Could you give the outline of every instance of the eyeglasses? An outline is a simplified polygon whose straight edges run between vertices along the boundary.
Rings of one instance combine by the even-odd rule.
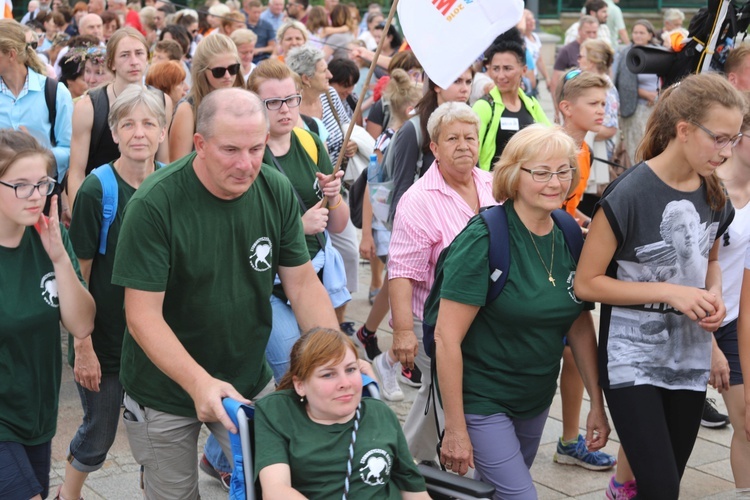
[[[224,77],[227,71],[230,76],[234,76],[238,74],[241,64],[237,63],[226,67],[222,67],[208,68],[211,72],[214,78],[218,79]]]
[[[735,148],[742,138],[744,134],[740,133],[732,137],[720,137],[715,134],[711,131],[703,126],[695,122],[690,122],[699,128],[712,137],[714,141],[714,145],[715,149],[720,150],[726,147],[727,145],[731,145],[731,148]]]
[[[553,176],[557,176],[558,180],[562,182],[569,181],[571,180],[576,169],[577,168],[572,168],[561,170],[556,172],[545,170],[533,170],[521,167],[522,170],[531,174],[532,178],[535,182],[544,183],[549,182]]]
[[[33,50],[37,50],[38,46],[38,42],[36,41],[31,42],[27,43],[27,46],[31,47]]]
[[[560,101],[564,101],[564,90],[566,82],[573,79],[581,74],[583,70],[575,69],[570,71],[564,75],[562,84],[561,89]]]
[[[420,83],[423,81],[424,75],[423,70],[421,69],[412,69],[407,72],[410,78],[416,83]]]
[[[36,184],[18,183],[20,184],[10,184],[0,180],[0,184],[14,189],[15,196],[19,199],[26,199],[32,196],[35,189],[39,191],[40,195],[47,196],[53,192],[56,183],[53,179],[47,178],[47,179]]]
[[[265,105],[268,110],[280,110],[284,103],[290,108],[295,108],[299,106],[302,98],[300,94],[296,94],[285,98],[274,98],[264,99],[263,101]]]

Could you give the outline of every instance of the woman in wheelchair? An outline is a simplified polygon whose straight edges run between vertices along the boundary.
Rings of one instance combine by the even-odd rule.
[[[362,380],[355,346],[350,338],[338,331],[326,329],[314,329],[301,337],[292,348],[290,369],[282,379],[276,392],[257,401],[255,409],[256,469],[263,491],[264,498],[335,498],[378,498],[428,499],[425,483],[411,457],[399,422],[394,412],[384,403],[376,399],[362,398]]]

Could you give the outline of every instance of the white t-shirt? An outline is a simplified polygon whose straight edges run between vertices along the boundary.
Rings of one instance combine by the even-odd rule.
[[[727,309],[727,313],[722,325],[723,326],[738,318],[739,312],[739,304],[744,268],[750,268],[750,202],[741,208],[735,208],[735,216],[727,231],[722,237],[719,244],[719,262],[722,272],[722,293],[724,302]]]

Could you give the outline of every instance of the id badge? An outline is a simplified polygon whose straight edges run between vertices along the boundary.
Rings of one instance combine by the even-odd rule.
[[[510,117],[501,117],[500,126],[501,130],[505,130],[518,131],[520,130],[519,122],[518,118]]]

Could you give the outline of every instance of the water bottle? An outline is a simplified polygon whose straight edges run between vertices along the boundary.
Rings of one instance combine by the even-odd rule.
[[[368,183],[382,182],[382,174],[380,171],[380,166],[378,163],[377,155],[373,153],[370,157],[368,168]]]

